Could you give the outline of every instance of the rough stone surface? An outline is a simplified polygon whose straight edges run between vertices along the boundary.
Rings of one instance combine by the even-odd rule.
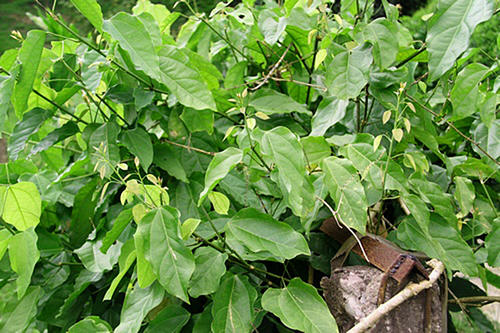
[[[330,278],[324,277],[321,281],[321,285],[324,290],[323,294],[331,312],[336,319],[340,332],[345,332],[351,328],[358,322],[376,309],[378,293],[383,274],[380,270],[367,266],[349,266],[334,270]],[[411,298],[396,308],[378,322],[369,332],[377,332],[419,333],[424,332],[425,291]],[[445,328],[443,325],[442,308],[440,289],[437,283],[431,288],[432,298],[432,332],[443,332]],[[404,285],[399,286],[393,279],[389,278],[386,291],[386,301],[402,289]]]

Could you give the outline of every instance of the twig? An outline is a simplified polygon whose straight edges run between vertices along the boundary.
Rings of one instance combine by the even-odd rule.
[[[361,321],[348,331],[348,333],[360,333],[366,331],[372,327],[384,316],[401,304],[410,298],[418,294],[422,291],[431,288],[432,286],[443,272],[445,267],[444,267],[443,263],[435,259],[431,259],[427,264],[433,268],[428,280],[424,280],[417,284],[413,283],[408,284],[403,290],[386,302],[382,304],[366,317],[361,320]]]
[[[498,165],[500,165],[500,162],[496,160],[487,152],[476,142],[462,132],[449,121],[448,120],[444,120],[448,126],[449,126],[465,139],[474,145],[483,153],[490,159],[496,163]],[[436,117],[440,116],[435,112],[421,103],[416,99],[412,96],[408,95],[406,95],[408,98],[417,104],[423,109],[431,114]]]
[[[289,50],[292,44],[289,44],[287,48],[278,61],[272,68],[270,71],[256,87],[250,89],[252,90],[256,90],[260,88],[263,85],[268,82],[269,79],[273,74],[279,66],[285,57]]]
[[[207,151],[194,147],[174,142],[167,139],[162,139],[162,141],[170,144],[176,146],[189,150],[192,150],[196,152],[211,156],[215,156],[216,153]]]
[[[75,120],[87,125],[88,125],[88,122],[75,115],[60,105],[55,102],[51,100],[47,97],[34,88],[33,91],[33,92],[40,97],[58,109],[62,112],[66,114],[75,119]]]
[[[473,296],[469,297],[464,297],[455,299],[451,299],[447,301],[450,303],[468,303],[468,305],[471,303],[479,303],[476,305],[482,306],[491,303],[496,302],[500,302],[500,296]]]

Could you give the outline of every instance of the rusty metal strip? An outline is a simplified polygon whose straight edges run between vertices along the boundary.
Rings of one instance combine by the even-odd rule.
[[[383,271],[388,272],[393,264],[399,260],[402,255],[407,255],[408,253],[387,240],[372,234],[368,234],[360,238],[360,241],[366,254],[369,263]],[[351,233],[347,229],[347,227],[341,227],[333,217],[325,220],[320,228],[320,230],[341,244],[345,242],[351,237]],[[413,257],[412,260],[402,260],[396,269],[389,275],[399,283],[405,281],[411,271],[415,268],[426,278],[427,273],[418,260]],[[352,247],[352,251],[364,258],[364,256],[358,244]]]

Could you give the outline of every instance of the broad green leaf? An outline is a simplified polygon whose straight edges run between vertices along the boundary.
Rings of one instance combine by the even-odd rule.
[[[118,260],[123,243],[119,242],[111,246],[105,254],[100,251],[100,249],[102,246],[102,240],[93,240],[86,242],[79,248],[74,251],[77,255],[83,264],[85,268],[91,272],[98,273],[102,273],[111,270]]]
[[[254,288],[248,281],[246,276],[234,275],[230,275],[223,280],[214,297],[214,302],[212,308],[212,314],[213,320],[211,324],[212,332],[224,332],[241,333],[252,331],[253,307],[254,303],[257,297],[257,292]]]
[[[120,325],[113,331],[116,333],[135,333],[140,330],[142,321],[150,311],[161,303],[164,297],[164,289],[158,284],[156,283],[151,286],[143,289],[136,285],[133,289],[128,289],[123,305],[120,317]]]
[[[190,65],[189,57],[173,46],[166,45],[159,51],[160,72],[161,76],[159,81],[167,86],[177,98],[182,105],[200,110],[208,109],[216,111],[216,106],[212,94],[208,89],[200,73]]]
[[[179,333],[181,330],[188,322],[190,317],[190,313],[180,305],[176,304],[169,304],[159,313],[156,316],[149,324],[144,333],[157,333],[161,332],[170,333]]]
[[[3,229],[1,230],[0,231],[0,260],[2,259],[8,247],[8,244],[10,239],[12,235],[7,229]]]
[[[168,144],[154,144],[154,159],[153,163],[160,168],[166,171],[170,175],[186,183],[189,183],[184,167],[181,162],[180,157],[174,149]]]
[[[299,139],[302,146],[309,166],[312,164],[318,164],[325,158],[329,157],[331,154],[331,150],[330,146],[322,136],[310,136]]]
[[[458,203],[461,210],[461,215],[465,216],[469,214],[473,207],[473,203],[476,196],[473,183],[470,179],[464,177],[456,176],[454,180],[456,186],[454,196]]]
[[[103,17],[99,3],[95,0],[71,0],[72,4],[77,8],[79,12],[83,14],[89,21],[98,31],[102,33]]]
[[[118,41],[121,47],[129,53],[130,57],[137,69],[142,70],[156,80],[160,77],[159,70],[159,58],[154,47],[152,39],[145,27],[138,17],[122,12],[120,12],[108,20],[105,20],[103,24],[103,30],[111,35],[114,39]]]
[[[239,149],[232,147],[230,147],[225,150],[216,154],[210,163],[206,172],[205,177],[205,187],[200,194],[200,198],[197,205],[201,205],[208,194],[236,165],[242,161],[243,156],[243,152]]]
[[[477,267],[472,249],[468,245],[462,238],[457,230],[448,224],[443,218],[436,214],[432,214],[430,220],[429,227],[429,231],[423,230],[418,223],[411,217],[406,219],[398,226],[397,233],[397,238],[401,241],[409,248],[413,250],[421,251],[431,257],[441,260],[449,270],[458,270],[470,276],[477,276]]]
[[[296,216],[306,217],[313,208],[314,204],[314,190],[306,172],[306,164],[302,148],[295,134],[285,127],[277,127],[272,130],[264,133],[261,142],[261,150],[264,155],[270,157],[277,167],[279,183],[282,192],[288,205]]]
[[[492,159],[498,159],[500,156],[500,119],[496,119],[491,122],[489,129],[484,123],[480,123],[475,130],[473,139],[485,150],[494,158]],[[480,155],[484,155],[484,153],[474,145],[473,148],[476,153]]]
[[[0,196],[0,210],[4,221],[14,226],[21,231],[37,226],[40,221],[41,211],[41,200],[39,192],[34,183],[28,182],[21,182],[16,184],[6,186],[2,196]]]
[[[220,280],[226,271],[225,263],[228,257],[228,255],[209,247],[200,247],[194,252],[196,267],[189,284],[189,293],[192,297],[196,298],[202,295],[208,295],[217,291],[220,283]]]
[[[213,303],[209,303],[209,304],[205,306],[202,313],[193,316],[194,324],[193,328],[192,333],[210,333],[212,332],[211,328],[212,318],[211,312]]]
[[[136,256],[134,241],[133,239],[130,239],[122,246],[120,255],[118,260],[119,266],[119,274],[114,278],[103,299],[104,301],[111,300],[114,293],[120,282],[134,262],[135,262]]]
[[[343,224],[364,234],[367,221],[367,202],[364,190],[357,173],[351,161],[344,159],[340,159],[336,157],[330,157],[323,160],[321,164],[330,194],[336,205],[336,210],[340,219]]]
[[[109,121],[96,129],[90,137],[88,145],[89,152],[91,156],[92,163],[101,166],[98,168],[105,168],[104,176],[109,177],[113,172],[113,171],[110,165],[115,166],[120,160],[120,153],[117,144],[118,135],[120,131],[119,126],[113,121]]]
[[[382,69],[387,68],[395,62],[399,49],[397,32],[397,26],[392,22],[384,18],[379,18],[368,24],[363,30],[363,34],[364,38],[373,44],[373,54],[374,62]]]
[[[165,32],[170,26],[181,14],[177,12],[172,13],[167,9],[165,5],[159,4],[154,4],[147,0],[138,0],[136,4],[132,9],[132,11],[135,15],[139,15],[144,12],[146,12],[152,15],[159,26],[161,33]]]
[[[100,251],[105,254],[107,251],[119,237],[123,231],[129,224],[132,220],[133,216],[132,209],[131,208],[122,210],[115,220],[111,229],[108,231],[103,239],[102,244]]]
[[[476,113],[476,109],[480,99],[478,85],[488,71],[487,67],[481,64],[474,63],[467,66],[458,74],[450,96],[453,107],[453,113],[450,120],[459,120]]]
[[[228,212],[230,207],[230,203],[229,199],[222,193],[213,191],[208,194],[208,197],[213,206],[215,211],[219,214],[223,215],[227,215]]]
[[[249,101],[248,106],[252,106],[256,110],[268,115],[275,114],[282,114],[294,112],[307,114],[311,114],[311,113],[304,104],[300,104],[294,100],[289,96],[270,89],[259,89],[256,93],[252,95]]]
[[[317,110],[313,116],[311,123],[312,129],[310,135],[313,136],[323,136],[329,128],[337,123],[344,118],[348,102],[347,100],[344,100],[332,98],[327,98],[322,100]]]
[[[33,84],[36,78],[44,44],[46,33],[38,30],[30,30],[28,33],[18,54],[18,59],[21,64],[21,69],[11,98],[17,117],[21,118],[23,114],[27,111],[28,102],[28,98],[32,90]]]
[[[4,131],[6,129],[8,112],[11,107],[11,96],[12,96],[16,78],[19,72],[19,65],[14,69],[13,69],[8,77],[0,76],[0,131]]]
[[[413,217],[416,221],[423,232],[427,233],[428,231],[430,216],[429,210],[426,205],[424,201],[419,197],[413,194],[407,194],[403,193],[401,197],[402,200],[407,207]]]
[[[23,151],[28,140],[30,136],[36,133],[44,122],[49,119],[52,114],[51,112],[40,108],[36,108],[24,114],[22,121],[18,122],[12,134],[9,139],[9,157],[13,160],[17,160],[19,153]]]
[[[24,296],[15,306],[11,312],[2,313],[2,320],[5,324],[2,328],[0,325],[0,331],[7,333],[12,333],[25,332],[28,327],[34,319],[37,313],[38,306],[37,305],[39,299],[43,296],[43,292],[40,286],[32,287],[28,288]]]
[[[214,127],[214,112],[210,110],[198,110],[185,107],[180,117],[190,132],[194,132],[205,131],[210,134],[212,134]]]
[[[429,61],[430,78],[433,80],[438,78],[453,66],[456,59],[467,49],[471,35],[478,24],[487,20],[492,16],[494,6],[492,0],[439,0],[437,6],[437,11],[430,20],[426,39],[427,47],[430,56]]]
[[[145,224],[141,222],[144,216],[139,220],[135,220],[138,226],[136,231],[134,235],[134,241],[136,250],[137,264],[137,270],[138,286],[142,288],[146,288],[150,286],[157,278],[154,272],[151,264],[146,260],[146,256],[150,246],[150,239],[149,234],[150,224]]]
[[[70,239],[72,244],[76,247],[81,246],[85,241],[93,228],[94,212],[97,204],[98,194],[95,193],[99,182],[99,178],[94,178],[80,189],[76,194],[74,198],[74,205],[71,216],[72,216],[70,227]]]
[[[97,316],[89,316],[75,324],[68,329],[68,333],[86,333],[88,332],[103,333],[113,332],[111,326],[105,321],[101,319]]]
[[[495,267],[500,267],[500,242],[498,241],[500,236],[500,222],[497,218],[493,223],[493,230],[488,235],[485,240],[485,244],[488,254],[487,261],[490,266]]]
[[[229,233],[253,252],[267,251],[281,258],[281,261],[293,258],[300,254],[310,255],[306,240],[301,234],[295,231],[292,227],[285,223],[274,220],[271,216],[260,212],[254,208],[247,208],[240,211],[226,224],[225,229],[227,233]]]
[[[16,281],[18,299],[21,299],[24,295],[30,284],[34,268],[40,257],[39,251],[37,247],[37,241],[38,237],[33,228],[31,228],[12,236],[8,244],[10,262],[12,270],[17,273],[18,277]]]
[[[201,221],[200,219],[190,218],[186,220],[185,220],[181,226],[181,235],[183,240],[187,240],[193,233],[196,229],[200,223]]]
[[[121,139],[122,142],[132,154],[138,157],[141,165],[146,172],[151,164],[153,160],[153,146],[150,138],[148,134],[143,128],[137,127],[137,128],[123,132]]]
[[[155,209],[142,218],[140,225],[149,228],[148,233],[149,240],[144,251],[147,261],[151,263],[152,268],[160,283],[168,293],[180,298],[186,302],[189,302],[187,291],[189,280],[194,271],[195,267],[194,257],[190,250],[185,246],[181,237],[178,211],[170,207]]]
[[[362,47],[360,46],[350,51],[346,51],[336,55],[327,70],[326,77],[326,85],[330,93],[339,99],[344,100],[357,97],[362,89],[368,81],[367,76],[372,59],[371,50],[370,48]]]
[[[79,306],[78,305],[78,301],[81,294],[82,295],[91,284],[98,281],[102,279],[103,275],[102,273],[91,272],[83,268],[78,275],[72,288],[73,290],[65,300],[63,304],[59,309],[57,316],[61,317],[66,315],[71,312],[75,310],[75,305]]]
[[[48,134],[37,144],[31,149],[30,156],[46,150],[55,144],[79,132],[79,129],[75,122],[70,121],[60,127],[56,129]]]
[[[274,314],[289,328],[307,333],[317,333],[330,332],[334,333],[338,332],[337,325],[325,302],[313,286],[304,282],[299,278],[293,278],[284,289],[270,288],[264,293],[261,302],[264,309]]]

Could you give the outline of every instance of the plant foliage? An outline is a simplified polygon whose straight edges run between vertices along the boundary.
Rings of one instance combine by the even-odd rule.
[[[340,1],[340,7],[329,1],[286,0],[281,2],[244,0],[236,4],[219,2],[210,14],[200,14],[185,0],[181,6],[190,10],[178,32],[170,28],[182,16],[148,0],[139,0],[131,11],[104,18],[97,0],[70,0],[95,30],[84,36],[47,7],[41,21],[46,30],[32,30],[22,40],[19,48],[6,51],[0,58],[0,131],[8,140],[9,162],[0,166],[0,332],[40,331],[61,332],[228,332],[273,331],[336,332],[337,326],[318,290],[320,276],[329,275],[329,261],[338,247],[317,229],[330,216],[360,234],[380,234],[405,249],[422,252],[445,263],[450,280],[455,271],[499,288],[499,278],[490,268],[500,265],[498,196],[500,142],[498,58],[488,54],[489,65],[471,61],[482,49],[468,47],[474,28],[498,13],[493,0],[439,0],[432,17],[426,16],[426,39],[416,40],[399,19],[399,9],[384,0],[378,5],[372,0]],[[479,327],[494,327],[476,308],[469,315]],[[453,278],[450,289],[471,283]],[[359,263],[361,259],[351,254],[348,264]]]

